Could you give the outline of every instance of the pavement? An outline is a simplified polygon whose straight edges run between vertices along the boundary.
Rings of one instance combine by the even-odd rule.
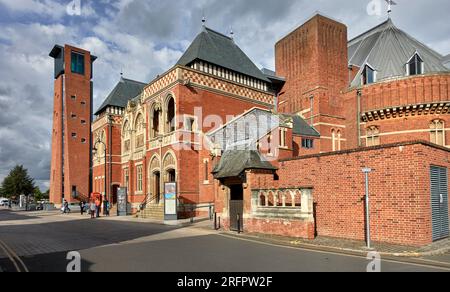
[[[259,238],[254,235],[238,235],[212,230],[212,223],[208,220],[196,220],[194,224],[181,220],[170,225],[152,220],[146,220],[130,217],[114,217],[91,220],[78,214],[62,215],[58,212],[34,213],[14,212],[0,209],[0,271],[63,272],[67,270],[69,252],[77,251],[81,256],[81,271],[92,272],[146,272],[297,272],[312,271],[365,272],[372,259],[367,259],[367,251],[363,254],[351,253],[323,247],[321,249],[277,242]],[[381,270],[385,272],[450,272],[450,255],[444,254],[426,258],[381,257]]]

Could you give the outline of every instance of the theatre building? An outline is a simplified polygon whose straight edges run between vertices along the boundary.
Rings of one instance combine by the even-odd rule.
[[[449,236],[448,193],[448,169],[450,165],[449,107],[450,103],[448,56],[443,56],[400,29],[390,19],[349,41],[346,25],[319,13],[275,43],[275,71],[258,68],[239,47],[233,38],[204,27],[175,65],[148,84],[122,78],[97,111],[92,126],[92,152],[86,154],[84,149],[78,149],[92,158],[92,192],[101,193],[116,205],[118,188],[127,188],[129,209],[140,217],[163,219],[165,211],[164,196],[166,183],[176,183],[177,217],[202,216],[215,211],[223,229],[312,239],[317,236],[364,240],[366,235],[365,176],[363,169],[370,169],[370,224],[374,241],[416,246],[426,245]]]

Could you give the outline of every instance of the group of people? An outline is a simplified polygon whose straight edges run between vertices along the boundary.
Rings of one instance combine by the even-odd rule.
[[[84,215],[86,213],[90,214],[91,218],[92,219],[101,217],[100,216],[100,214],[102,210],[102,201],[98,198],[94,198],[96,199],[91,199],[89,203],[87,203],[84,201],[80,201],[79,206],[81,215]],[[109,201],[106,199],[104,200],[103,201],[103,212],[106,217],[110,216],[110,205]],[[62,206],[61,210],[63,214],[69,214],[71,211],[69,204],[66,200],[64,200]]]
[[[93,199],[88,203],[82,201],[79,203],[81,215],[84,215],[85,211],[91,215],[91,219],[98,218],[100,217],[100,215],[102,208],[102,203],[100,199],[96,198],[97,199]],[[106,216],[110,216],[110,204],[108,200],[104,200],[103,203],[103,207],[104,215]]]

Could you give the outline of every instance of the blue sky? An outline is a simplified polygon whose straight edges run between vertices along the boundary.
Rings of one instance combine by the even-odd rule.
[[[293,0],[163,0],[159,1],[149,0],[81,0],[81,15],[69,15],[66,8],[73,0],[0,0],[0,182],[14,165],[22,164],[29,169],[31,174],[43,190],[47,190],[50,170],[51,114],[53,110],[53,64],[48,55],[54,44],[72,44],[89,50],[100,58],[95,62],[94,77],[94,105],[98,106],[120,78],[120,70],[127,78],[148,82],[174,65],[183,52],[201,29],[202,14],[207,17],[207,26],[227,34],[233,27],[236,41],[259,67],[274,68],[274,45],[277,40],[318,11],[343,22],[349,27],[349,39],[386,20],[386,6],[384,1],[380,1],[380,15],[369,15],[367,11],[368,4],[378,0],[317,0],[313,1]],[[397,26],[444,55],[450,54],[450,25],[448,18],[449,0],[398,0],[399,5],[394,7],[392,18]]]

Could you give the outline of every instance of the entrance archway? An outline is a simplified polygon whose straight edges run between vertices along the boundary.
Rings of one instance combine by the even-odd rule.
[[[152,192],[154,200],[155,203],[158,204],[161,202],[161,191],[160,193],[161,188],[160,183],[161,179],[161,175],[159,171],[156,171],[152,173],[152,187],[153,185]]]

